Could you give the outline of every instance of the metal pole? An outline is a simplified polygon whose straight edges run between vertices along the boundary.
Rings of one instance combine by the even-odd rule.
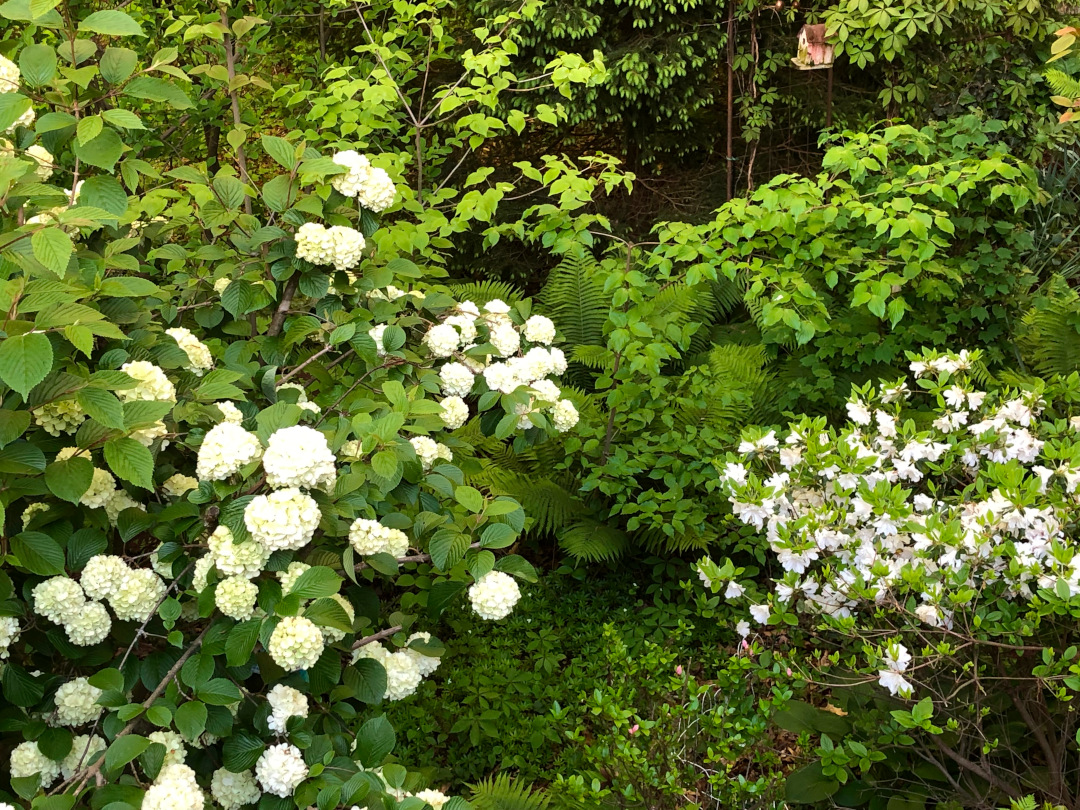
[[[732,0],[728,4],[727,35],[727,122],[726,145],[726,200],[730,201],[734,195],[733,146],[734,105],[733,103],[734,87],[733,61],[734,57],[734,8],[736,0]]]
[[[833,87],[834,69],[832,65],[828,69],[827,92],[827,106],[826,127],[831,128],[833,121]]]

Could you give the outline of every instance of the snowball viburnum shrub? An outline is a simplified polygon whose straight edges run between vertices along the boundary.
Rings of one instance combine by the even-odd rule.
[[[71,83],[49,79],[42,53],[76,43],[79,21],[62,17],[24,63],[38,65],[33,85],[24,84],[18,57],[34,27],[12,40],[0,72],[13,133],[0,146],[0,175],[20,193],[0,197],[0,241],[23,250],[9,268],[8,330],[0,338],[0,353],[15,351],[26,363],[0,365],[7,540],[0,568],[2,698],[23,719],[0,734],[8,765],[0,779],[38,777],[38,796],[54,788],[82,807],[91,793],[123,783],[124,800],[151,810],[237,809],[275,797],[312,806],[326,782],[323,752],[358,750],[375,711],[362,698],[411,699],[424,677],[436,677],[443,646],[423,629],[431,589],[461,594],[487,619],[507,616],[533,572],[526,560],[504,552],[528,523],[518,502],[466,482],[474,452],[464,425],[475,418],[497,442],[525,430],[534,445],[573,423],[558,377],[567,369],[552,323],[523,303],[457,301],[427,268],[376,251],[413,232],[412,211],[399,211],[402,234],[386,233],[379,217],[397,202],[391,175],[355,152],[317,158],[314,147],[267,135],[261,142],[269,161],[258,181],[226,167],[200,184],[187,160],[182,183],[163,178],[146,191],[130,165],[116,176],[81,156],[79,139],[43,139],[26,125],[48,109],[75,109]],[[122,92],[128,79],[104,82],[98,54],[81,51],[89,99]],[[139,155],[136,131],[103,116],[102,142],[120,139],[123,154]],[[337,757],[333,773],[339,783],[383,763]],[[367,779],[368,798],[341,795],[343,806],[380,798],[378,782]],[[14,786],[28,805],[35,801],[29,781]],[[109,30],[136,30],[113,11]],[[447,797],[431,790],[416,795],[438,807]],[[272,178],[270,165],[295,164]],[[375,159],[398,167],[396,156]]]

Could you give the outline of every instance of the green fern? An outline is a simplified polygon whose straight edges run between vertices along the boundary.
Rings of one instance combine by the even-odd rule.
[[[600,265],[592,255],[584,251],[579,255],[567,255],[551,272],[543,288],[537,297],[542,309],[555,323],[565,343],[572,347],[583,345],[601,345],[605,343],[603,330],[611,304],[610,296],[604,292],[604,284]]]
[[[1046,80],[1055,95],[1068,97],[1073,99],[1080,98],[1080,81],[1058,69],[1048,69],[1045,74]]]
[[[1030,366],[1044,376],[1067,375],[1080,369],[1080,295],[1060,277],[1056,277],[1047,284],[1045,302],[1027,313],[1023,320],[1024,331],[1019,343],[1022,354]]]
[[[472,794],[470,801],[475,810],[543,810],[548,807],[549,798],[542,790],[535,790],[520,780],[512,778],[506,774],[500,774],[469,786]]]
[[[627,534],[613,524],[587,517],[577,521],[564,528],[559,534],[559,545],[567,553],[573,557],[591,562],[615,559],[625,551],[629,543]]]
[[[470,300],[481,306],[497,298],[511,304],[519,302],[523,297],[521,291],[513,285],[503,281],[491,280],[484,281],[449,285],[449,289],[457,300]]]

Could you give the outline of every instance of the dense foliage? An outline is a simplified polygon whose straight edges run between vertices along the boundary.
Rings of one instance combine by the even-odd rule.
[[[0,810],[469,809],[869,807],[873,809],[1077,807],[1077,506],[1080,489],[1080,212],[1075,8],[1039,2],[940,0],[801,2],[397,2],[102,3],[95,0],[10,0],[0,5],[0,625]],[[796,32],[818,23],[837,61],[826,70],[794,70]]]

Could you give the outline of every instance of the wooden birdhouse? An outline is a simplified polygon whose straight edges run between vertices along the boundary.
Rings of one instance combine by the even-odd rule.
[[[821,24],[803,25],[798,35],[798,55],[792,59],[794,66],[801,70],[811,70],[828,68],[833,65],[834,53],[834,46],[826,41],[826,24]]]

